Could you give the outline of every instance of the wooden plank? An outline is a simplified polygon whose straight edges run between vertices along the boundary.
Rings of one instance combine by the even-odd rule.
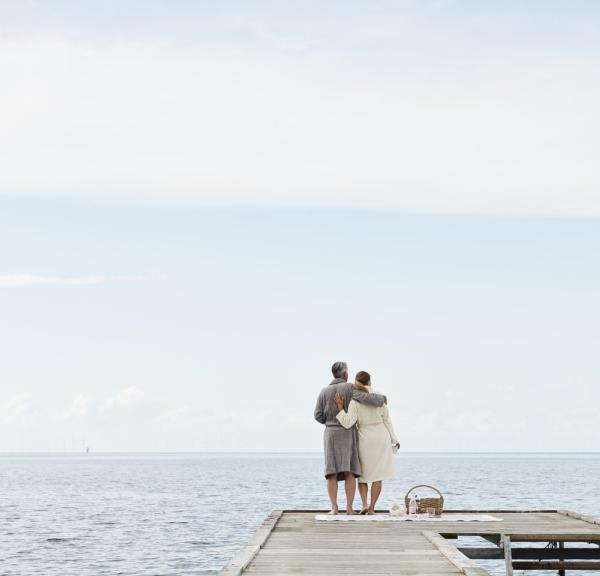
[[[539,548],[512,548],[512,554],[513,560],[517,559],[526,560],[564,560],[568,559],[591,560],[600,559],[600,551],[596,548],[567,548],[561,549],[541,547]],[[504,553],[502,549],[494,547],[459,547],[458,550],[469,558],[474,559],[486,560],[495,559],[500,560],[504,559]]]
[[[283,514],[282,510],[275,510],[269,515],[257,530],[247,545],[234,556],[233,559],[218,572],[218,576],[239,576],[248,566],[268,539],[275,526]]]
[[[506,571],[507,576],[513,576],[513,566],[511,544],[511,537],[503,533],[501,543],[502,541],[502,545],[504,552],[504,556]]]
[[[312,548],[264,548],[260,554],[261,558],[275,557],[288,555],[291,556],[312,556],[312,557],[325,555],[333,557],[340,556],[348,556],[351,552],[344,549]],[[435,550],[426,549],[428,550],[385,550],[385,556],[401,558],[439,558],[439,552]],[[381,551],[374,548],[361,548],[360,555],[365,557],[370,556],[381,557]]]
[[[574,518],[591,524],[600,526],[600,520],[574,512],[569,510],[559,509],[557,512],[568,517]]]
[[[495,513],[500,514],[526,514],[537,513],[550,514],[559,512],[555,509],[444,509],[443,513],[461,513],[484,514],[491,514]]]
[[[462,572],[466,576],[486,576],[487,572],[470,559],[463,554],[455,547],[450,544],[441,536],[438,533],[430,531],[422,531],[423,536],[437,548],[443,556],[447,559]]]
[[[255,576],[260,576],[260,574],[281,576],[285,574],[290,574],[308,576],[371,576],[400,576],[403,574],[407,576],[419,576],[422,574],[425,576],[456,576],[461,574],[458,572],[446,572],[437,570],[408,570],[398,571],[392,565],[388,566],[376,567],[370,570],[366,567],[352,571],[345,570],[335,570],[335,568],[321,568],[315,566],[304,568],[294,571],[287,572],[280,569],[275,569],[270,571],[259,569],[255,569],[251,566],[244,573],[252,574]]]
[[[511,540],[514,542],[548,542],[553,541],[576,542],[600,542],[600,533],[550,533],[552,532],[544,533],[537,532],[539,533],[519,534],[511,534]]]
[[[577,562],[545,561],[537,562],[519,561],[513,563],[514,569],[517,570],[546,570],[550,571],[569,570],[600,570],[600,562]]]

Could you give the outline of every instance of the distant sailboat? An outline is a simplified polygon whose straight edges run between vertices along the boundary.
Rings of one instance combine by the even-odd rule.
[[[90,449],[89,446],[85,448],[86,455],[87,454],[91,453],[90,452]]]

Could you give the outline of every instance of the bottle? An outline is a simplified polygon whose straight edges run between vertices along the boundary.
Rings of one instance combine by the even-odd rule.
[[[413,515],[417,513],[417,504],[416,497],[412,495],[409,504],[409,515]]]

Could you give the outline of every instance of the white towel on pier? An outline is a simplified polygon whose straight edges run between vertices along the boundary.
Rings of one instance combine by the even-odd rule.
[[[387,513],[382,514],[368,515],[352,515],[340,514],[336,515],[324,514],[317,514],[314,518],[318,521],[376,521],[380,522],[384,521],[389,522],[455,522],[486,522],[501,521],[504,519],[487,514],[468,514],[452,513],[444,514],[440,517],[430,517],[424,514],[415,515],[393,516]]]

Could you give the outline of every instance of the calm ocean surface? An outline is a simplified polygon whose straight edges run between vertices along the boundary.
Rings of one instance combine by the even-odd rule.
[[[322,455],[277,455],[161,454],[101,455],[91,454],[83,456],[0,455],[0,575],[12,575],[134,575],[214,574],[246,541],[272,508],[326,508],[328,504],[322,474]],[[446,497],[447,508],[487,507],[512,508],[567,508],[600,518],[600,455],[495,455],[405,454],[397,456],[397,479],[384,485],[381,508],[402,499],[406,490],[418,482],[437,485]]]

